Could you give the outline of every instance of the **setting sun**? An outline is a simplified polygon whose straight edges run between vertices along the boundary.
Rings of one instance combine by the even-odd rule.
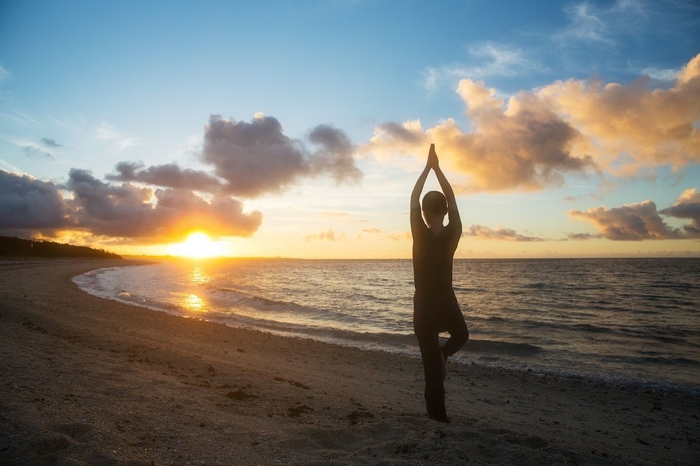
[[[208,235],[202,232],[194,232],[189,235],[185,242],[173,245],[173,253],[176,255],[194,258],[204,258],[217,256],[221,254],[220,248],[218,244],[210,239]]]

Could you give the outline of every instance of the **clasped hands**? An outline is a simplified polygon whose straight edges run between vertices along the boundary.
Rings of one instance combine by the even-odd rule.
[[[436,170],[439,169],[439,161],[435,150],[435,146],[433,142],[430,146],[427,162],[426,167],[427,168]]]

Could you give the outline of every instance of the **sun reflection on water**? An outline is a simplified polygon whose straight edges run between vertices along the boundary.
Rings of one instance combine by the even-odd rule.
[[[190,293],[184,297],[182,304],[183,307],[189,311],[197,312],[201,312],[205,311],[206,301],[201,298],[195,294]]]
[[[210,282],[211,278],[204,269],[201,265],[195,265],[191,272],[190,277],[191,281],[195,284],[204,284]]]

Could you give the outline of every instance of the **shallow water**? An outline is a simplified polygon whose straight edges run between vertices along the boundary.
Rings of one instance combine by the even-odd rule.
[[[575,259],[571,260],[455,260],[454,289],[472,334],[466,347],[456,355],[454,360],[600,380],[623,384],[700,393],[700,259]],[[195,261],[170,261],[148,266],[102,269],[74,278],[80,287],[93,294],[180,315],[207,319],[276,333],[312,338],[331,343],[419,355],[412,329],[413,276],[410,260],[308,260],[222,259]]]

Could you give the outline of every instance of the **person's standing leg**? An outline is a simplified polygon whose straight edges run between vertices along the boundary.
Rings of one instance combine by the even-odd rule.
[[[421,353],[425,379],[425,390],[424,395],[428,416],[434,419],[442,421],[447,421],[447,417],[445,407],[443,377],[443,365],[444,361],[442,351],[439,345],[439,341],[437,332],[414,325],[420,348]]]

